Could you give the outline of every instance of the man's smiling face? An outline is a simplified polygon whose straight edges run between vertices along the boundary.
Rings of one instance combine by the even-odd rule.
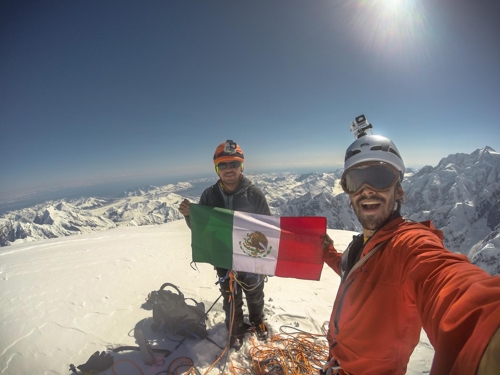
[[[400,186],[397,184],[392,186],[388,189],[383,191],[376,191],[371,189],[369,185],[365,185],[363,189],[356,194],[350,195],[353,208],[362,226],[365,230],[372,231],[379,229],[382,224],[387,220],[394,210],[395,208],[396,201],[402,198],[404,193]]]
[[[233,190],[239,185],[240,181],[240,176],[243,171],[243,167],[239,161],[233,161],[231,162],[225,162],[223,163],[228,166],[224,169],[218,169],[217,173],[223,183],[225,188],[229,190]],[[236,167],[232,165],[239,165]]]

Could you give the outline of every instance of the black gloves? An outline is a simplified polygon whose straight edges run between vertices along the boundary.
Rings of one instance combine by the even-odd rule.
[[[84,373],[94,374],[105,370],[111,367],[114,363],[114,359],[112,355],[103,351],[99,355],[99,351],[96,351],[89,359],[86,363],[76,367]]]

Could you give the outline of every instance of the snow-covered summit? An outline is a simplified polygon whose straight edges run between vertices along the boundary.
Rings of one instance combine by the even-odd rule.
[[[213,305],[206,319],[209,338],[222,347],[226,345],[229,333],[226,328],[222,302],[215,303],[220,295],[215,272],[210,264],[198,263],[196,269],[191,268],[190,231],[182,220],[159,225],[135,227],[121,227],[111,231],[26,243],[0,249],[1,279],[0,374],[70,374],[69,364],[82,365],[94,351],[106,351],[112,354],[116,366],[103,371],[101,375],[124,374],[151,374],[166,373],[169,366],[175,359],[188,357],[193,361],[197,370],[203,374],[233,373],[229,368],[246,369],[249,374],[253,366],[248,350],[257,345],[272,345],[252,339],[248,334],[240,351],[231,350],[213,370],[209,371],[211,365],[221,354],[222,350],[207,340],[188,338],[179,346],[182,337],[151,331],[152,312],[145,302],[149,292],[159,289],[163,283],[168,282],[178,286],[185,296],[204,303],[207,309]],[[268,327],[273,335],[280,333],[280,328],[285,327],[321,335],[324,322],[328,320],[339,281],[338,275],[325,264],[320,281],[270,277],[265,286],[266,297],[264,310]],[[112,352],[112,348],[139,345],[133,333],[136,327],[143,329],[144,335],[153,348],[172,350],[162,366],[146,366],[140,352],[132,350]],[[428,375],[434,351],[424,333],[410,360],[407,375]],[[334,230],[328,230],[340,251],[344,250],[352,237],[352,233]],[[220,368],[227,362],[226,372]]]
[[[403,181],[405,196],[402,214],[415,221],[432,220],[435,226],[444,232],[446,245],[450,250],[467,254],[474,249],[470,256],[482,264],[500,264],[499,252],[480,250],[493,248],[498,250],[496,235],[500,221],[500,154],[488,146],[468,154],[460,153],[446,156],[435,167],[427,166],[419,170],[408,170]],[[156,187],[149,186],[126,192],[118,199],[104,199],[95,197],[48,202],[31,208],[10,212],[0,217],[0,242],[2,246],[36,240],[104,230],[120,226],[136,226],[166,223],[184,218],[177,208],[184,197],[196,203],[203,190],[215,182],[217,178],[203,178],[196,180]],[[341,189],[339,181],[342,173],[341,169],[333,172],[300,174],[291,172],[245,175],[266,194],[273,216],[323,216],[327,218],[328,228],[355,231],[361,230],[358,220],[349,206],[349,198]],[[488,267],[496,272],[497,268]]]

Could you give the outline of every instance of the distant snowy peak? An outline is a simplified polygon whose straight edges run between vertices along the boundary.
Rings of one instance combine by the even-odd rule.
[[[500,155],[494,149],[489,146],[486,146],[486,147],[482,149],[478,149],[474,151],[471,155],[477,155],[478,157],[482,157],[484,156],[482,155],[487,155],[483,157],[490,157],[492,155]]]
[[[442,159],[436,167],[427,166],[417,171],[408,169],[402,184],[405,192],[403,215],[416,221],[432,220],[435,226],[444,232],[446,247],[453,251],[468,254],[477,264],[494,272],[500,267],[500,261],[495,254],[498,250],[498,233],[500,222],[500,155],[489,146],[467,154],[454,154]],[[184,218],[177,209],[185,197],[196,204],[202,192],[217,180],[213,177],[160,186],[147,186],[126,192],[121,198],[107,199],[93,197],[50,202],[27,209],[8,213],[0,217],[0,246],[10,244],[108,229],[118,226],[134,226],[160,224]],[[273,216],[325,216],[329,229],[341,229],[359,232],[362,228],[349,204],[349,197],[342,191],[339,180],[344,170],[340,169],[334,172],[301,174],[290,172],[246,175],[266,196]]]
[[[490,146],[477,150],[470,154],[454,154],[442,159],[436,167],[426,166],[403,182],[403,187],[405,191],[405,203],[402,210],[406,215],[415,220],[432,220],[437,228],[441,229],[445,235],[445,243],[450,250],[467,253],[473,245],[488,235],[491,229],[487,226],[488,216],[500,198],[500,154],[495,152]],[[492,214],[491,221],[495,221],[496,216]]]
[[[485,270],[492,275],[500,275],[500,228],[498,228],[492,232],[484,239],[474,246],[469,254],[469,258],[471,262]]]
[[[192,187],[192,184],[189,182],[180,182],[176,184],[170,184],[159,187],[151,185],[146,186],[129,191],[125,191],[124,195],[128,197],[137,196],[145,196],[149,195],[151,196],[164,195],[179,191],[188,189]]]
[[[34,241],[47,238],[53,238],[97,231],[101,231],[116,227],[116,224],[112,221],[103,217],[94,215],[90,210],[83,209],[64,201],[57,201],[14,212],[7,213],[0,218],[0,246],[6,246],[19,240],[28,241]]]
[[[106,205],[112,200],[110,199],[103,198],[89,197],[85,197],[81,198],[75,199],[69,201],[71,204],[81,209],[92,209],[105,206]]]
[[[105,210],[95,210],[95,213],[105,217],[120,225],[125,225],[134,226],[160,224],[181,219],[184,217],[177,209],[183,199],[178,194],[172,193],[166,193],[160,189],[157,190],[150,190],[146,195],[135,197],[132,199],[127,199],[116,201],[105,207]]]
[[[476,150],[470,154],[460,153],[455,154],[451,154],[445,158],[441,159],[436,168],[438,169],[449,164],[453,164],[460,168],[466,168],[470,167],[479,162],[491,163],[497,163],[500,157],[500,153],[498,153],[492,148],[488,146],[484,148]]]

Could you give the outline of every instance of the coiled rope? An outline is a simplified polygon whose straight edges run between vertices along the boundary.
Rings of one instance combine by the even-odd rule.
[[[282,326],[280,329],[282,332],[273,336],[268,343],[260,343],[258,345],[252,337],[252,347],[249,351],[253,369],[256,375],[268,374],[279,375],[308,375],[317,374],[327,360],[328,356],[328,346],[325,334],[314,334],[305,332],[289,326]],[[284,329],[296,331],[294,332],[284,332]]]
[[[222,352],[214,362],[207,369],[203,375],[251,375],[317,375],[328,358],[328,346],[326,336],[326,327],[329,322],[324,322],[321,333],[309,333],[294,327],[285,325],[280,328],[280,333],[269,338],[267,342],[258,341],[251,335],[250,340],[252,345],[248,351],[251,363],[251,368],[242,368],[241,365],[236,365],[231,357],[227,355],[225,363],[217,369],[217,373],[213,371],[217,363],[223,359],[224,355],[229,354],[229,339]],[[200,371],[195,367],[193,361],[187,357],[180,357],[173,360],[166,371],[160,371],[156,375],[164,374],[173,375],[201,375]],[[242,287],[249,287],[238,281],[234,274],[230,271],[230,301],[234,303],[234,286],[237,282]],[[230,337],[234,318],[234,309],[232,309],[229,337]],[[141,374],[144,373],[136,365]],[[114,367],[112,373],[117,374]],[[227,361],[229,365],[226,372]],[[183,373],[179,369],[184,369]]]

